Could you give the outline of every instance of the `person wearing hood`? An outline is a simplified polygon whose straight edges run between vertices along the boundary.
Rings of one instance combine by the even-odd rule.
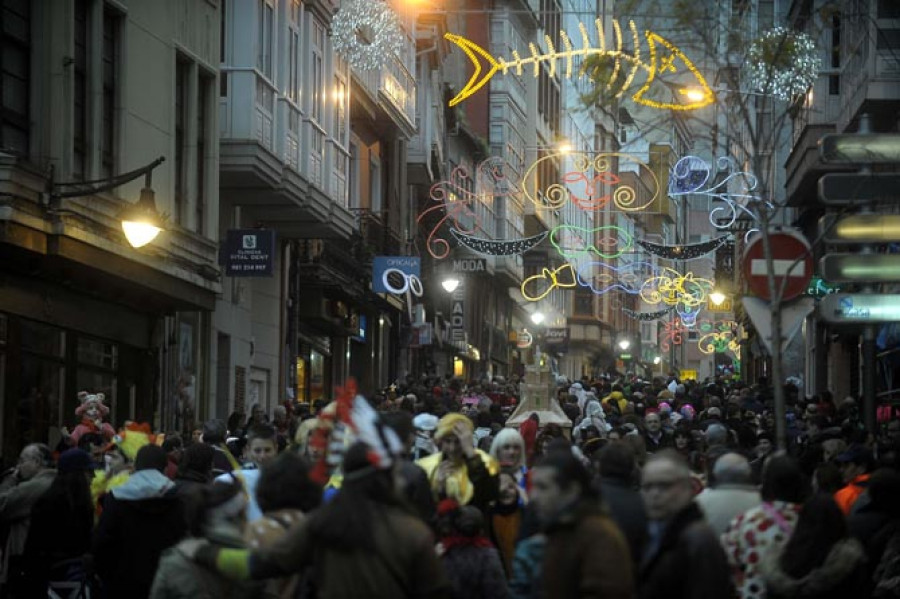
[[[202,567],[180,551],[177,547],[171,547],[162,554],[150,594],[150,599],[232,599],[258,597],[261,590],[259,583],[239,582],[230,581]],[[221,547],[238,548],[245,547],[243,536],[245,526],[246,494],[239,486],[224,482],[217,482],[199,492],[199,500],[193,505],[188,518],[191,536],[204,539]]]
[[[842,599],[855,596],[870,596],[863,591],[868,587],[865,550],[859,541],[850,537],[844,515],[832,496],[821,493],[810,498],[804,505],[793,534],[781,550],[777,549],[762,555],[759,570],[767,590],[766,596],[770,599],[802,598],[807,599]]]
[[[613,409],[617,410],[619,414],[624,414],[628,401],[624,395],[622,385],[616,384],[612,386],[612,390],[609,395],[603,398],[602,403],[608,406],[608,409]]]
[[[585,417],[573,430],[572,434],[574,439],[579,442],[586,440],[583,437],[585,429],[591,426],[595,427],[603,437],[611,428],[605,420],[605,414],[599,401],[595,398],[588,402],[585,409]]]
[[[149,595],[161,553],[179,541],[185,535],[186,525],[182,501],[174,492],[174,483],[163,474],[167,461],[166,451],[154,444],[147,444],[138,451],[135,460],[135,471],[124,484],[110,491],[105,500],[103,512],[93,538],[93,552],[97,573],[104,584],[107,597],[145,598]]]

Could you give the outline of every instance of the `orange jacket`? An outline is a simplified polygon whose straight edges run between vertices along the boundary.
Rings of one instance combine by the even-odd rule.
[[[834,499],[845,515],[849,515],[852,507],[864,491],[867,485],[861,484],[869,480],[870,474],[861,474],[844,487],[835,493]]]

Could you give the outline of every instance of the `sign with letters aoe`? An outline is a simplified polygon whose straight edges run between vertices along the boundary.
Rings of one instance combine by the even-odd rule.
[[[236,277],[267,277],[273,275],[275,240],[275,230],[247,229],[234,229],[226,231],[223,259],[226,275]]]

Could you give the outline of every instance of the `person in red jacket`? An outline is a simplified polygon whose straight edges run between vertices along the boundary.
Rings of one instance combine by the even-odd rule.
[[[844,482],[846,486],[835,493],[834,498],[845,515],[850,515],[853,506],[866,489],[870,475],[869,473],[874,462],[873,453],[863,445],[853,445],[846,451],[837,456],[837,461],[840,467]]]

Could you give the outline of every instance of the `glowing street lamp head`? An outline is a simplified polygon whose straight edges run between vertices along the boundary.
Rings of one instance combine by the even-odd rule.
[[[630,346],[630,341],[627,339],[623,339],[618,342],[618,344],[619,348],[624,351],[628,349]]]
[[[534,324],[539,325],[544,322],[545,316],[542,312],[538,311],[531,314],[531,319]]]
[[[687,99],[692,102],[697,103],[703,102],[707,100],[707,92],[700,88],[693,87],[691,88],[686,88],[681,90],[681,92],[685,97]]]
[[[710,300],[717,306],[722,304],[726,298],[725,294],[720,291],[713,291],[709,296]]]
[[[570,154],[573,150],[573,146],[567,142],[563,142],[558,145],[558,149],[559,153],[564,154]]]
[[[660,364],[662,360],[660,356],[655,356],[653,360],[653,364],[655,365],[659,365]]]
[[[458,288],[460,284],[460,280],[455,277],[449,277],[441,281],[442,288],[448,293],[452,293]]]
[[[142,189],[140,198],[136,204],[125,209],[120,216],[122,229],[129,244],[136,249],[153,241],[163,229],[162,219],[156,209],[155,204],[154,192],[148,185]]]

